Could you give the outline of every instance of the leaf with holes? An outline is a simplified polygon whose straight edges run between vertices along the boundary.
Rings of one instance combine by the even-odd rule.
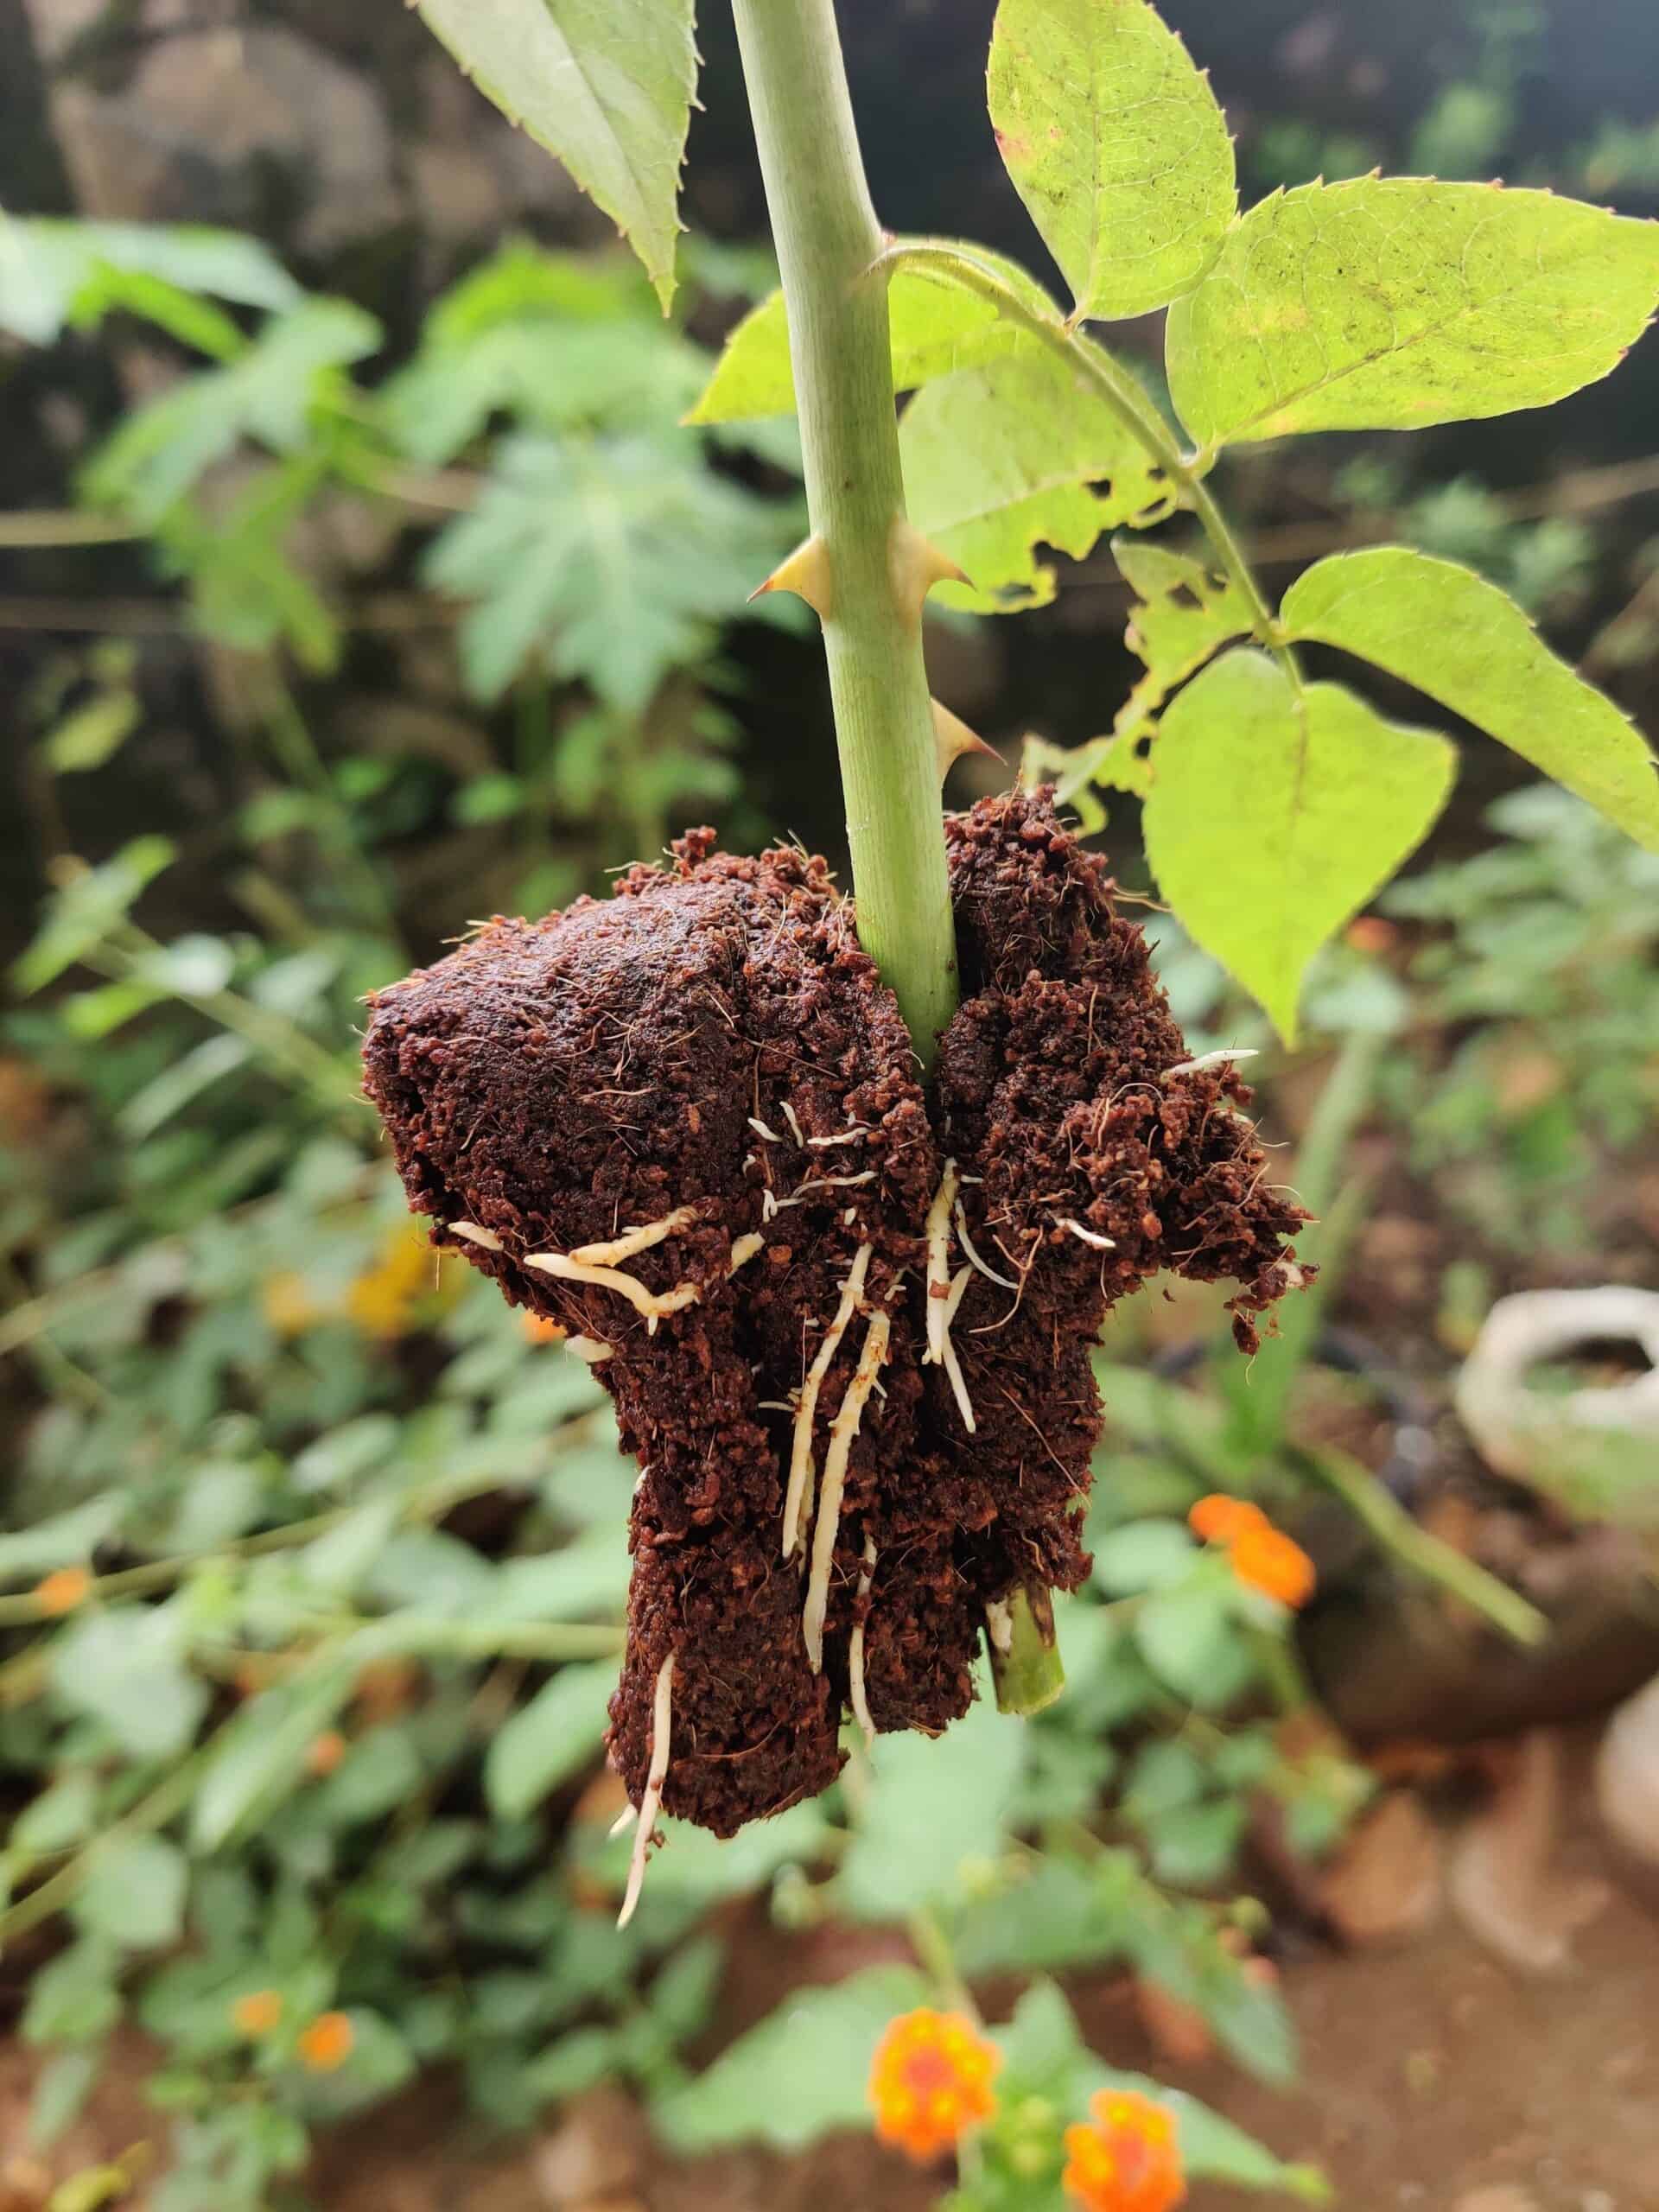
[[[1001,315],[997,306],[948,267],[912,264],[897,266],[888,282],[888,302],[893,389],[900,393],[1014,351],[1021,341],[1020,326]],[[778,289],[758,305],[732,330],[713,376],[686,422],[707,424],[791,414],[796,404],[784,295]],[[950,246],[1010,287],[1033,312],[1058,319],[1054,302],[1019,264],[978,245]]]
[[[1128,537],[1114,538],[1110,548],[1120,571],[1137,597],[1125,636],[1126,645],[1146,664],[1147,675],[1136,683],[1116,724],[1121,731],[1141,728],[1174,690],[1197,672],[1224,643],[1250,632],[1251,614],[1236,582],[1212,571],[1201,560]]]
[[[1260,1001],[1287,1041],[1294,1041],[1301,978],[1314,953],[1401,865],[1437,818],[1455,775],[1456,751],[1443,737],[1387,722],[1354,695],[1332,683],[1313,684],[1299,696],[1278,663],[1252,648],[1235,648],[1198,677],[1166,712],[1154,753],[1154,785],[1143,814],[1147,854],[1161,892],[1189,932]]]
[[[421,14],[466,73],[504,113],[555,155],[632,245],[667,312],[673,298],[679,175],[695,85],[694,0],[416,0]]]
[[[1524,613],[1498,588],[1465,568],[1408,548],[1382,547],[1325,559],[1304,574],[1286,595],[1281,615],[1292,635],[1341,648],[1381,666],[1471,721],[1592,805],[1650,851],[1659,851],[1659,783],[1653,753],[1627,715],[1545,647]]]
[[[1171,310],[1166,341],[1171,393],[1184,423],[1203,448],[1325,429],[1415,428],[1545,405],[1609,373],[1645,326],[1659,298],[1659,227],[1539,191],[1374,176],[1275,194],[1250,210],[1231,232],[1200,285]]]
[[[1167,500],[1166,486],[1139,442],[1105,402],[1077,380],[1067,364],[1028,341],[1018,353],[931,385],[912,401],[900,424],[900,443],[909,513],[919,529],[963,567],[972,583],[939,586],[939,600],[988,613],[1048,603],[1055,594],[1054,570],[1036,556],[1039,543],[1082,558],[1108,526],[1157,512]]]
[[[1142,0],[1001,0],[988,68],[990,116],[1010,178],[1069,283],[1082,317],[1113,318],[1145,313],[1178,298],[1201,278],[1236,212],[1234,151],[1225,120],[1205,78],[1194,67],[1181,41]]]

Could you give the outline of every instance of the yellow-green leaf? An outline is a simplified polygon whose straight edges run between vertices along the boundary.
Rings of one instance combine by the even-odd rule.
[[[1201,448],[1331,429],[1407,429],[1545,405],[1609,373],[1645,326],[1659,298],[1659,224],[1627,219],[1541,191],[1372,176],[1275,194],[1250,210],[1232,230],[1199,286],[1171,311],[1166,343],[1172,397]]]
[[[1125,636],[1126,645],[1146,664],[1147,674],[1136,684],[1117,727],[1134,728],[1230,639],[1249,632],[1252,617],[1236,585],[1195,557],[1130,537],[1113,539],[1111,550],[1120,570],[1137,597]]]
[[[420,13],[466,73],[503,112],[554,154],[629,239],[667,311],[674,293],[678,186],[696,70],[693,0],[416,0]]]
[[[1167,487],[1140,445],[1113,411],[1061,361],[1027,338],[1018,353],[931,384],[913,399],[899,426],[907,505],[917,527],[964,569],[972,587],[946,583],[937,590],[940,600],[983,613],[1006,612],[1046,603],[1054,596],[1054,569],[1036,557],[1039,543],[1082,558],[1104,529],[1157,510],[1167,499]]]
[[[1236,648],[1205,669],[1166,711],[1153,753],[1154,779],[1142,818],[1148,856],[1161,893],[1186,929],[1262,1003],[1285,1039],[1294,1039],[1301,979],[1315,951],[1387,880],[1424,836],[1443,806],[1455,774],[1456,749],[1441,736],[1386,721],[1340,685],[1317,683],[1298,694],[1277,661],[1252,648]]]
[[[1000,0],[988,69],[990,116],[1010,178],[1071,287],[1082,316],[1122,318],[1166,305],[1198,282],[1236,211],[1235,162],[1226,122],[1206,79],[1147,0]]]
[[[1002,317],[996,305],[944,266],[900,264],[887,282],[893,389],[902,392],[1013,350],[1020,340],[1020,326]],[[711,379],[687,420],[693,425],[791,415],[796,405],[784,295],[778,289],[759,304],[732,330]],[[1058,320],[1056,304],[1019,264],[978,245],[953,246],[1008,284],[1033,310]]]
[[[1659,765],[1641,734],[1618,707],[1548,649],[1522,611],[1499,588],[1458,564],[1407,548],[1381,547],[1327,558],[1304,574],[1286,595],[1281,617],[1293,635],[1338,646],[1387,670],[1485,731],[1596,808],[1649,850],[1659,851]]]

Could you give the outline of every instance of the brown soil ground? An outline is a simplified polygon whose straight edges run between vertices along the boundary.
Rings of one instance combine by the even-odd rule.
[[[1118,2063],[1147,2067],[1208,2100],[1290,2156],[1319,2161],[1351,2212],[1659,2212],[1659,1889],[1646,1893],[1609,1859],[1589,1808],[1586,1737],[1571,1774],[1570,1811],[1555,1862],[1561,1876],[1611,1879],[1611,1899],[1573,1942],[1572,1966],[1555,1975],[1528,1977],[1497,1961],[1448,1916],[1402,1948],[1343,1956],[1320,1948],[1286,1961],[1284,1986],[1304,2040],[1304,2079],[1289,2092],[1253,2085],[1222,2060],[1173,2067],[1152,2051],[1130,1992],[1121,1980],[1079,1979],[1071,1991],[1095,2045]],[[675,2164],[654,2150],[638,2111],[619,2097],[598,2099],[509,2157],[467,2152],[467,2126],[453,2099],[429,2084],[327,2145],[312,2180],[321,2212],[924,2212],[943,2184],[910,2171],[865,2139],[845,2137],[791,2158],[747,2152]],[[829,1934],[791,1955],[757,1916],[739,1936],[728,1988],[728,2026],[736,2030],[774,2002],[786,1973],[834,1974],[866,1961],[869,1938]],[[148,2055],[134,2044],[52,2163],[55,2178],[160,2133],[136,2088]],[[14,2043],[0,2048],[0,2203],[10,2212],[35,2212],[39,2197],[6,2194],[7,2159],[16,2157],[35,2056]],[[1259,2200],[1208,2186],[1193,2190],[1189,2212],[1219,2212]]]

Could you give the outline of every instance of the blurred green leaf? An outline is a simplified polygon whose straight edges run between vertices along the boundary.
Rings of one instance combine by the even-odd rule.
[[[484,1786],[486,1801],[498,1818],[516,1819],[533,1810],[555,1788],[588,1764],[598,1749],[607,1725],[608,1700],[616,1686],[616,1668],[611,1661],[563,1668],[493,1734],[485,1758]]]
[[[736,614],[794,537],[796,519],[783,508],[706,474],[684,441],[633,435],[567,445],[524,435],[504,440],[474,511],[448,525],[430,550],[425,572],[437,588],[477,601],[463,620],[461,648],[469,690],[481,700],[497,697],[529,662],[541,659],[563,679],[585,681],[600,698],[631,715],[642,711],[670,669],[701,659],[712,648],[715,624]]]
[[[103,1937],[124,1949],[155,1949],[174,1943],[181,1933],[188,1873],[186,1859],[177,1846],[163,1836],[150,1834],[118,1838],[93,1856],[73,1904],[73,1916],[86,1934]]]
[[[768,2018],[743,2036],[694,2082],[658,2098],[652,2107],[653,2124],[671,2148],[687,2154],[731,2143],[760,2140],[781,2150],[796,2150],[840,2127],[861,2126],[867,2120],[866,2086],[871,2058],[881,2030],[893,2016],[927,2000],[925,1978],[912,1969],[888,1966],[867,1970],[829,1987],[803,1990],[791,1996]]]
[[[879,1736],[871,1755],[872,1775],[836,1883],[843,1907],[862,1918],[895,1920],[959,1890],[963,1866],[994,1859],[1005,1845],[1005,1821],[1020,1778],[1025,1758],[1026,1728],[982,1699],[938,1739],[912,1732]]]
[[[263,242],[246,234],[203,226],[86,222],[53,218],[0,215],[0,326],[29,342],[44,346],[56,337],[83,298],[99,296],[101,273],[107,269],[149,273],[186,292],[204,294],[272,311],[283,311],[297,303],[299,289]]]

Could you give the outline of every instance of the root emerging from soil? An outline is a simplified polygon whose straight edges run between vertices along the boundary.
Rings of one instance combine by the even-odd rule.
[[[378,995],[365,1053],[368,1088],[390,1130],[411,1205],[509,1297],[556,1321],[603,1380],[640,1473],[632,1508],[628,1640],[608,1744],[635,1805],[639,1868],[659,1809],[726,1833],[821,1789],[838,1772],[843,1711],[868,1731],[944,1727],[971,1700],[973,1656],[1021,1582],[1075,1586],[1088,1570],[1079,1529],[1101,1415],[1089,1355],[1109,1306],[1159,1270],[1236,1281],[1235,1334],[1250,1349],[1259,1314],[1301,1277],[1287,1243],[1304,1217],[1272,1184],[1231,1060],[1192,1059],[1148,966],[1141,930],[1114,914],[1104,867],[1059,826],[1046,795],[1009,794],[945,823],[964,992],[925,1096],[902,1023],[821,862],[789,849],[731,857],[701,830],[679,841],[671,870],[630,869],[613,896],[534,923],[496,919],[440,963]]]

